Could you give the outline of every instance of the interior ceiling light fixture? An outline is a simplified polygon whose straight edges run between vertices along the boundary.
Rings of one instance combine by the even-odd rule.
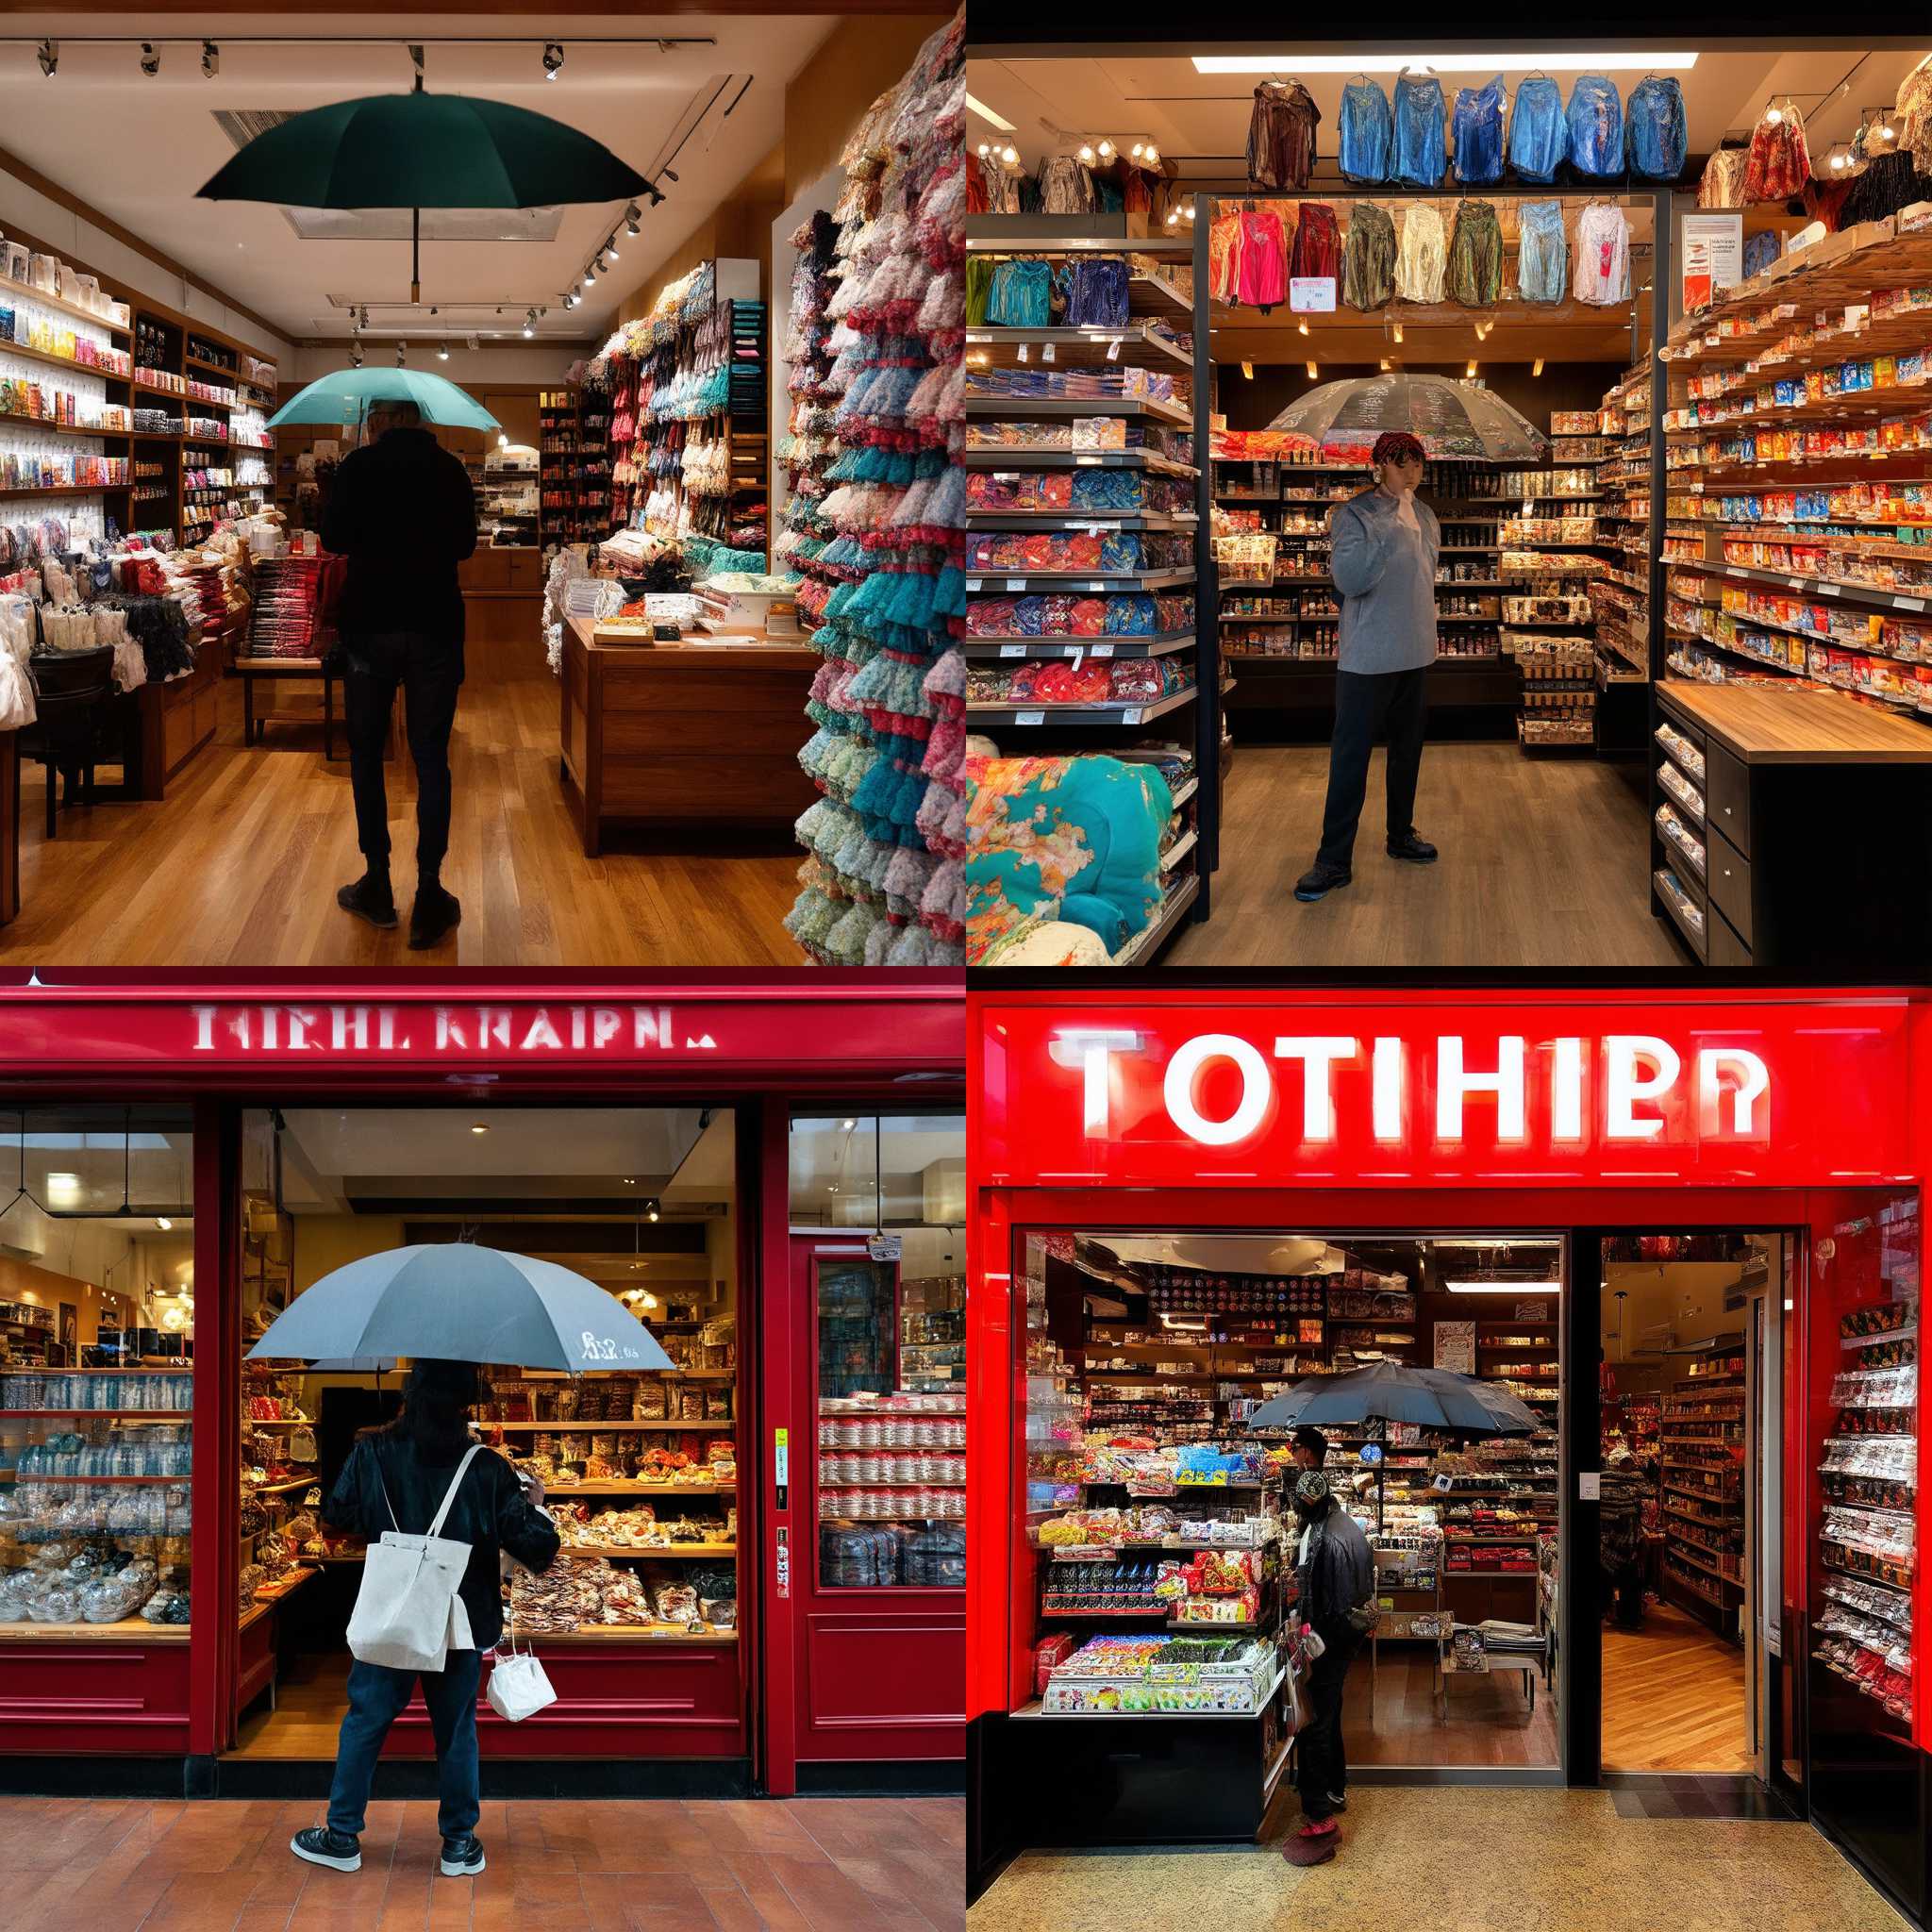
[[[966,96],[966,106],[970,111],[976,114],[995,127],[1000,133],[1012,133],[1016,125],[968,92]]]
[[[1307,375],[1311,379],[1318,377],[1318,370],[1317,363],[1311,359],[1306,365]]]
[[[161,57],[151,42],[142,42],[140,58],[140,67],[142,75],[152,77],[158,74]]]
[[[40,43],[37,52],[38,62],[44,76],[52,77],[58,69],[59,54],[58,40],[44,39]]]
[[[536,310],[533,307],[527,310],[522,329],[523,336],[526,339],[533,338],[535,333],[535,324],[537,317]]]
[[[1095,150],[1091,142],[1082,142],[1077,150],[1077,158],[1083,165],[1092,166],[1097,158]],[[985,152],[983,147],[981,153]]]
[[[625,222],[625,232],[627,236],[635,238],[641,234],[641,211],[636,204],[632,203],[626,208]]]
[[[1544,361],[1543,357],[1537,357],[1534,360],[1532,372],[1533,376],[1539,376],[1543,373]]]
[[[1193,56],[1191,61],[1198,74],[1399,74],[1405,70],[1432,69],[1438,74],[1491,74],[1539,70],[1584,72],[1648,71],[1690,71],[1700,58],[1696,50],[1665,50],[1591,52],[1564,49],[1556,51],[1505,51],[1483,53],[1301,55],[1291,53]]]
[[[212,79],[218,75],[220,64],[220,53],[217,43],[210,40],[204,40],[201,59],[201,71],[204,78]]]
[[[1103,138],[1097,145],[1098,157],[1103,163],[1110,162],[1115,157],[1117,150],[1110,139]]]
[[[1466,378],[1474,378],[1477,373],[1477,362],[1473,359],[1468,362],[1466,370]]]
[[[608,238],[603,252],[612,261],[620,258],[615,233],[611,237]]]
[[[560,43],[554,41],[545,42],[541,58],[542,71],[546,81],[553,81],[564,63],[564,54]]]
[[[645,1218],[652,1223],[659,1222],[661,1210],[660,1202],[654,1197],[646,1204]]]
[[[404,367],[407,349],[407,342],[399,341],[396,347],[395,365],[399,368]]]
[[[1254,366],[1251,360],[1243,360],[1241,364],[1241,373],[1244,378],[1251,381],[1254,379]]]
[[[447,362],[450,358],[450,351],[446,341],[439,345],[437,352],[438,358]]]

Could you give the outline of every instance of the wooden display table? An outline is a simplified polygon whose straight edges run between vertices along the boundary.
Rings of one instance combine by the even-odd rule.
[[[1858,977],[1920,975],[1932,942],[1932,726],[1830,691],[1807,686],[1713,686],[1674,680],[1657,687],[1653,730],[1651,905],[1698,961],[1716,968],[1757,967]],[[1664,806],[1706,847],[1701,864],[1660,829],[1657,815]],[[1666,873],[1677,880],[1678,895],[1667,890]]]
[[[591,620],[573,617],[564,627],[561,675],[561,780],[587,857],[597,857],[609,829],[773,830],[789,827],[818,795],[797,758],[813,726],[804,708],[822,656],[807,643],[775,643],[747,636],[693,638],[672,642],[597,642]]]

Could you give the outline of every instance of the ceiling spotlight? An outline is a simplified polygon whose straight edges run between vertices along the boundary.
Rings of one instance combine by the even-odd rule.
[[[1298,324],[1298,332],[1305,337],[1308,336],[1310,332],[1307,320],[1303,319]]]
[[[1477,362],[1472,358],[1467,365],[1465,377],[1474,378],[1477,373]]]
[[[1241,364],[1241,373],[1244,378],[1251,381],[1254,379],[1254,366],[1251,360],[1243,360]]]
[[[662,205],[665,197],[661,191],[653,183],[646,182],[646,192],[654,207]]]
[[[664,175],[675,183],[680,182],[681,178],[674,169],[667,165],[662,171]]]
[[[58,67],[59,55],[58,40],[42,39],[38,49],[38,62],[44,76],[52,77]]]
[[[142,74],[150,77],[157,75],[159,70],[160,57],[152,42],[142,42],[140,58],[140,67]]]
[[[1190,225],[1195,224],[1196,216],[1196,210],[1194,201],[1191,198],[1182,204],[1182,215],[1185,222]]]
[[[1398,322],[1392,325],[1392,340],[1397,344],[1402,344],[1404,338],[1403,325]]]
[[[582,286],[587,289],[593,287],[595,276],[595,267],[592,263],[587,267],[582,279]]]
[[[1170,209],[1166,217],[1166,225],[1170,228],[1177,227],[1180,218],[1177,210]]]
[[[1095,151],[1091,143],[1083,142],[1077,151],[1077,158],[1083,164],[1091,166],[1095,162],[1096,157]],[[982,156],[986,151],[983,144],[981,150]]]
[[[164,1232],[172,1230],[174,1224],[171,1218],[164,1216],[156,1216],[156,1225],[158,1229]]]
[[[526,312],[526,316],[522,328],[522,334],[526,339],[533,338],[535,333],[535,324],[537,317],[537,312],[533,305]]]
[[[564,61],[563,50],[559,42],[550,41],[545,42],[541,58],[541,63],[545,80],[550,81],[555,79]]]
[[[1318,370],[1316,362],[1310,358],[1306,365],[1307,373],[1311,379],[1318,377]]]
[[[1890,110],[1882,110],[1876,118],[1870,122],[1867,131],[1867,144],[1889,148],[1895,146],[1899,137],[1898,125]]]
[[[660,1217],[660,1203],[654,1198],[646,1204],[646,1219],[653,1223],[657,1223]]]
[[[351,366],[358,369],[363,367],[364,356],[359,341],[354,341],[352,345],[350,357]]]
[[[620,259],[620,256],[615,232],[608,239],[603,252],[612,260]]]
[[[219,73],[220,58],[218,45],[212,40],[204,40],[201,61],[201,71],[205,78],[211,79]]]
[[[466,347],[473,352],[480,351],[480,341],[476,334],[473,332],[466,337]]]
[[[1149,142],[1141,158],[1144,165],[1151,168],[1159,166],[1160,157],[1157,144]]]
[[[594,258],[594,265],[596,272],[602,275],[608,275],[609,271],[609,263],[606,257],[605,251],[601,248]]]
[[[1391,368],[1391,358],[1383,357],[1379,362],[1380,371],[1384,373],[1390,372]]]
[[[641,232],[641,211],[634,202],[627,207],[625,217],[625,233],[631,237],[637,237]]]
[[[1013,144],[1008,143],[1002,150],[1001,158],[1009,166],[1017,166],[1020,159],[1019,152]]]
[[[359,308],[358,317],[360,326],[366,329],[369,325],[369,315],[366,304],[362,304]]]
[[[1097,152],[1102,162],[1109,162],[1115,158],[1117,150],[1110,139],[1103,138],[1098,144]]]
[[[399,341],[396,346],[395,360],[395,366],[399,368],[404,367],[407,348],[407,342]]]
[[[446,362],[450,359],[450,351],[446,341],[439,345],[437,352],[438,358]]]
[[[1543,373],[1544,359],[1541,356],[1534,359],[1532,373],[1533,376],[1539,376]]]
[[[1774,125],[1782,122],[1783,116],[1780,108],[1774,105],[1768,108],[1764,118],[1767,124]]]
[[[1130,158],[1137,160],[1141,159],[1144,155],[1145,143],[1138,140],[1133,145],[1130,151]]]

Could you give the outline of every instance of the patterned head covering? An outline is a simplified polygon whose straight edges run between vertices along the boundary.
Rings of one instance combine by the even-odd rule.
[[[1420,440],[1410,432],[1391,430],[1380,434],[1373,447],[1372,461],[1377,465],[1389,462],[1420,462],[1425,460],[1425,450]]]
[[[1294,1486],[1293,1498],[1296,1507],[1305,1513],[1312,1515],[1323,1512],[1331,1501],[1331,1489],[1325,1474],[1319,1469],[1302,1472]]]

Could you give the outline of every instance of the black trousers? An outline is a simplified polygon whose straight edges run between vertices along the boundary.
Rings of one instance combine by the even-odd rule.
[[[345,720],[359,848],[372,864],[387,867],[390,852],[383,753],[396,691],[405,692],[408,742],[417,776],[418,881],[434,879],[447,852],[452,795],[449,747],[464,665],[461,641],[405,631],[343,637]]]
[[[1297,1788],[1306,1818],[1317,1824],[1334,1814],[1330,1796],[1346,1796],[1346,1770],[1342,1724],[1342,1699],[1347,1672],[1363,1639],[1346,1624],[1332,1635],[1324,1630],[1325,1653],[1311,1665],[1306,1690],[1307,1716],[1296,1740]]]
[[[1426,666],[1402,672],[1370,675],[1337,672],[1336,716],[1319,861],[1343,869],[1351,867],[1353,847],[1364,804],[1371,752],[1377,738],[1386,728],[1388,746],[1386,765],[1387,839],[1392,843],[1413,832],[1412,817],[1424,732]]]

